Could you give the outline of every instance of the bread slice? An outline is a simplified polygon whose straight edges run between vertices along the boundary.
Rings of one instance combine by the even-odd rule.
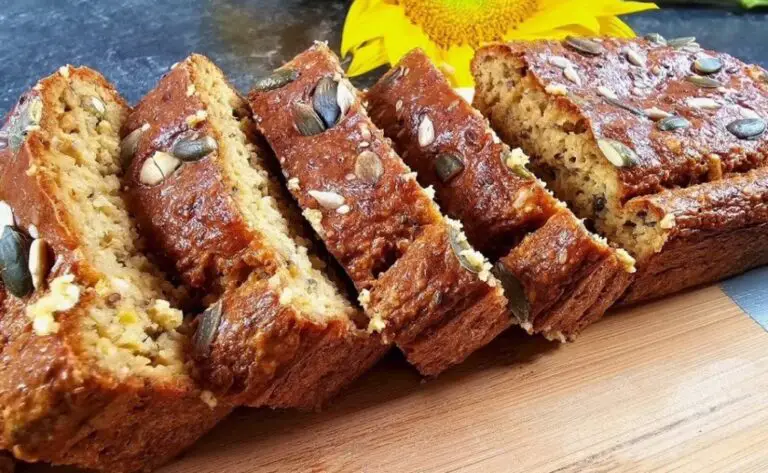
[[[603,239],[589,232],[564,204],[553,197],[526,167],[527,158],[520,149],[512,150],[498,139],[484,118],[453,90],[450,84],[421,50],[414,50],[408,54],[367,93],[371,117],[391,140],[407,164],[417,171],[420,183],[435,186],[438,202],[448,215],[463,221],[470,242],[479,250],[496,258],[504,256],[498,263],[497,277],[505,283],[511,310],[530,333],[542,333],[550,339],[573,339],[583,327],[600,318],[629,285],[634,268],[632,258],[622,251],[609,247]],[[420,142],[420,131],[428,120],[436,137],[431,143]]]
[[[531,155],[532,167],[580,217],[589,219],[600,232],[638,258],[638,276],[622,301],[629,303],[664,295],[740,272],[768,261],[768,249],[755,255],[754,245],[734,246],[761,231],[758,210],[754,214],[731,211],[724,202],[741,209],[762,201],[762,190],[734,174],[763,166],[768,158],[768,136],[764,132],[768,106],[768,88],[762,68],[746,65],[731,56],[703,50],[686,38],[667,41],[655,35],[647,39],[575,39],[490,45],[480,50],[472,63],[477,85],[476,104],[504,140],[520,146]],[[730,198],[710,197],[709,190],[732,193]],[[705,220],[718,221],[716,225],[703,225]],[[702,198],[693,203],[691,195]]]
[[[189,345],[181,310],[174,308],[179,294],[141,252],[141,243],[120,193],[119,131],[130,109],[103,76],[90,69],[67,67],[40,82],[20,99],[3,128],[0,161],[0,210],[3,226],[0,247],[3,289],[0,299],[0,337],[3,341],[0,368],[0,446],[24,461],[44,461],[106,471],[125,472],[151,469],[174,457],[232,409],[195,386],[185,355]]]
[[[511,324],[501,288],[489,271],[491,264],[469,246],[458,222],[448,220],[441,215],[430,194],[416,182],[415,176],[396,154],[382,134],[368,118],[355,90],[344,76],[338,61],[325,44],[317,43],[271,75],[258,82],[248,97],[260,129],[278,157],[289,188],[309,221],[360,291],[360,300],[370,318],[368,329],[398,344],[411,362],[425,375],[434,375],[462,360]]]
[[[201,381],[218,396],[235,403],[256,406],[316,408],[328,398],[376,361],[388,349],[384,343],[355,326],[362,314],[350,302],[331,273],[311,248],[312,243],[303,232],[303,219],[270,170],[269,157],[258,143],[247,103],[232,89],[219,69],[204,56],[193,55],[176,65],[138,105],[124,126],[128,195],[141,230],[152,242],[155,253],[167,256],[172,268],[188,285],[207,294],[210,306],[201,316],[195,337],[195,358],[201,371]]]

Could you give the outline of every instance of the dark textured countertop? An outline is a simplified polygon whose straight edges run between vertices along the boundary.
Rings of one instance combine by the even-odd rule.
[[[36,81],[66,63],[91,66],[103,72],[131,102],[137,101],[173,63],[196,51],[208,55],[225,70],[237,86],[246,89],[253,79],[278,66],[316,40],[326,40],[337,50],[348,2],[344,0],[170,0],[166,1],[144,0],[104,1],[72,0],[2,0],[3,7],[0,11],[0,56],[3,82],[0,92],[0,113],[4,113],[22,92]],[[632,16],[627,19],[639,34],[656,31],[668,37],[694,35],[704,47],[727,51],[747,61],[768,64],[768,12],[741,13],[704,9],[666,9]]]

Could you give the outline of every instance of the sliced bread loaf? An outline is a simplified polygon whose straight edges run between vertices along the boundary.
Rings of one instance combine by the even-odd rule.
[[[186,356],[190,343],[181,311],[174,308],[179,294],[141,252],[142,245],[124,203],[120,190],[119,131],[130,109],[106,79],[91,69],[66,67],[42,81],[20,99],[0,132],[0,228],[0,272],[3,284],[0,299],[0,351],[0,446],[24,461],[44,461],[112,472],[126,472],[151,469],[174,457],[232,409],[195,386]]]
[[[484,118],[453,90],[450,84],[421,50],[414,50],[408,54],[367,93],[371,118],[393,141],[397,151],[417,173],[421,184],[435,186],[438,202],[448,215],[463,221],[470,242],[480,250],[496,259],[503,256],[497,264],[496,275],[504,284],[511,309],[525,329],[556,339],[574,338],[583,327],[600,318],[622,293],[629,283],[634,270],[632,258],[622,251],[609,247],[603,239],[589,232],[564,204],[553,197],[526,167],[528,157],[519,149],[512,150],[498,139]],[[435,139],[425,141],[423,132],[428,126]]]
[[[278,158],[289,188],[309,221],[360,291],[360,300],[369,317],[368,328],[373,333],[382,333],[384,339],[395,342],[423,374],[434,375],[459,362],[511,324],[501,287],[490,273],[490,264],[469,246],[458,222],[449,220],[441,215],[429,191],[419,186],[414,174],[396,154],[382,134],[368,118],[356,91],[345,77],[337,59],[324,44],[318,43],[269,76],[259,81],[248,96],[258,125]]]
[[[203,291],[210,306],[200,317],[194,339],[194,355],[200,369],[201,380],[212,392],[234,403],[256,406],[315,408],[377,360],[388,348],[380,340],[355,326],[363,315],[349,302],[343,290],[311,248],[312,243],[303,232],[303,219],[270,170],[270,158],[259,144],[247,104],[227,82],[221,71],[206,57],[194,55],[177,64],[137,106],[123,127],[127,192],[140,229],[152,244],[154,253],[164,256],[173,272],[193,288]]]

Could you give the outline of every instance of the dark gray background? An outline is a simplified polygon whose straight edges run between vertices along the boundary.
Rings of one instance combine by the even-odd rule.
[[[278,66],[316,40],[328,40],[333,48],[338,49],[343,21],[349,3],[345,0],[207,0],[203,1],[161,0],[89,1],[84,0],[0,0],[0,60],[3,82],[0,91],[0,115],[4,114],[19,95],[39,78],[49,74],[63,64],[86,65],[99,69],[113,82],[131,103],[135,103],[173,63],[196,51],[208,55],[223,68],[237,86],[245,90],[253,79]],[[704,47],[727,51],[748,61],[768,64],[768,11],[746,13],[707,9],[675,8],[634,15],[627,19],[638,33],[657,31],[668,37],[694,35]]]

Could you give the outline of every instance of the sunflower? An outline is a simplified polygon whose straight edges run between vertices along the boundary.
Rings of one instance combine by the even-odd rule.
[[[467,86],[472,84],[469,64],[476,48],[484,43],[506,40],[529,40],[543,38],[561,39],[568,35],[591,36],[605,36],[634,37],[632,29],[616,16],[657,8],[655,4],[617,0],[354,0],[345,22],[341,52],[343,56],[353,55],[348,72],[351,76],[359,75],[385,64],[394,64],[411,49],[420,46],[448,76],[456,86]]]

